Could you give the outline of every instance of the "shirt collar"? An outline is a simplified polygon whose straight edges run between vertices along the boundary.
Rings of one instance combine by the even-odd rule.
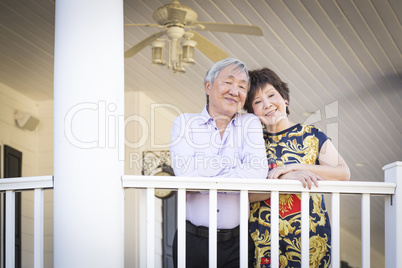
[[[208,103],[204,108],[200,115],[202,115],[198,120],[199,125],[207,124],[209,122],[214,120],[210,115],[208,112]],[[234,117],[231,121],[230,124],[231,122],[234,126],[238,126],[241,125],[239,118],[239,113],[236,113]]]

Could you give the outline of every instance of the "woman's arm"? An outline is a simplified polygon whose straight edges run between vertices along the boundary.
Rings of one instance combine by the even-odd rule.
[[[327,180],[331,180],[346,181],[350,180],[350,171],[348,166],[342,157],[338,152],[333,144],[329,139],[323,145],[320,152],[319,157],[319,165],[311,165],[312,167],[310,171],[322,177]]]
[[[330,140],[326,140],[322,146],[319,156],[319,165],[299,164],[291,164],[280,167],[274,169],[269,172],[268,179],[278,179],[282,175],[286,174],[292,171],[309,171],[313,173],[326,180],[330,180],[347,181],[350,179],[350,171],[348,166],[344,160],[338,152],[335,147]]]
[[[249,203],[257,202],[258,201],[262,201],[266,200],[270,198],[270,193],[250,193],[249,196]]]
[[[318,181],[323,180],[325,180],[324,179],[314,173],[307,170],[296,170],[298,171],[293,171],[283,174],[278,178],[280,179],[293,180],[299,180],[305,188],[311,189],[311,188],[313,184],[317,187],[318,187]]]

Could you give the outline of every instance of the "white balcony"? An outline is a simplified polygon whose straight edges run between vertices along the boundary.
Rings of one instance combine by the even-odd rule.
[[[385,260],[384,267],[401,267],[401,260],[402,232],[396,227],[402,225],[402,190],[396,186],[402,183],[402,162],[396,162],[384,167],[385,175],[384,182],[364,182],[360,181],[338,182],[323,181],[319,183],[319,187],[309,190],[301,186],[299,182],[295,181],[239,179],[213,179],[182,177],[136,176],[127,175],[122,177],[122,187],[126,189],[133,188],[146,189],[146,230],[140,230],[141,233],[146,233],[147,240],[139,241],[141,247],[146,247],[146,256],[140,256],[146,266],[150,268],[157,267],[155,260],[155,203],[154,188],[176,190],[178,194],[178,237],[179,267],[185,267],[185,191],[210,190],[210,211],[215,211],[217,191],[239,191],[241,198],[241,218],[240,237],[241,241],[247,241],[248,211],[248,192],[271,191],[273,215],[272,228],[273,237],[278,236],[278,223],[279,193],[289,192],[302,194],[302,267],[308,267],[308,256],[309,252],[308,237],[308,206],[309,193],[323,193],[331,196],[332,256],[332,268],[340,267],[340,217],[343,211],[339,201],[346,195],[356,194],[361,196],[361,238],[361,267],[372,267],[370,263],[370,197],[376,195],[385,196],[384,202],[385,216]],[[43,231],[44,227],[43,214],[43,190],[53,189],[53,176],[43,176],[42,177],[14,178],[0,180],[0,191],[5,192],[6,205],[5,238],[5,268],[14,267],[14,226],[15,222],[14,211],[14,197],[16,191],[34,191],[34,262],[32,266],[36,268],[44,267],[43,262]],[[210,267],[216,267],[216,213],[210,213],[210,233],[215,235],[210,235]],[[241,243],[241,267],[247,267],[247,243]],[[272,259],[272,267],[279,267],[277,259]],[[272,239],[272,245],[278,245],[278,239]],[[79,242],[75,246],[80,247]],[[272,255],[278,255],[276,251]]]

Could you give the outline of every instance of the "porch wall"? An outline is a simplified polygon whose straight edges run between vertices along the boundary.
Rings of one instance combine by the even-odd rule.
[[[23,159],[22,176],[34,176],[37,172],[37,146],[38,128],[33,131],[23,130],[16,125],[14,118],[14,114],[16,110],[20,110],[28,112],[36,116],[38,116],[37,102],[36,102],[16,91],[1,83],[0,84],[0,142],[3,151],[4,144],[8,145],[23,153]]]
[[[143,92],[147,89],[125,92],[125,115],[126,119],[132,116],[138,115],[147,122],[147,126],[142,126],[135,120],[128,120],[125,136],[127,141],[126,146],[125,174],[136,175],[141,175],[141,156],[143,151],[154,150],[169,150],[170,132],[173,123],[173,119],[178,115],[173,109],[165,107],[151,107],[156,103]],[[146,212],[145,208],[146,198],[145,190],[125,190],[125,267],[145,267],[146,248],[140,245],[140,241],[146,241],[147,239],[144,232],[139,232],[146,229]],[[162,203],[160,199],[156,199],[155,208],[155,231],[156,235],[155,242],[155,263],[156,267],[162,267]],[[145,137],[144,142],[140,141],[141,137]]]
[[[26,177],[38,175],[38,146],[39,128],[42,122],[38,126],[34,131],[23,130],[16,125],[14,118],[15,111],[19,110],[28,112],[40,119],[38,108],[38,103],[18,92],[1,83],[0,84],[0,124],[1,168],[1,177],[4,177],[3,168],[3,155],[4,145],[10,146],[22,152],[23,156],[22,176]],[[21,197],[22,207],[22,225],[21,229],[22,235],[22,267],[33,267],[33,192],[23,192]]]

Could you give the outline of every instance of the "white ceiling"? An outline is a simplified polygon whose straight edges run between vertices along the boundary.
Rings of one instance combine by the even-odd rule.
[[[241,59],[252,69],[265,66],[275,70],[283,80],[288,82],[291,92],[291,119],[296,122],[305,122],[310,114],[316,112],[308,121],[317,125],[328,133],[349,165],[352,173],[352,180],[367,181],[383,181],[382,167],[387,164],[402,159],[402,25],[402,0],[249,0],[181,0],[180,3],[189,6],[197,12],[199,21],[243,24],[260,26],[264,32],[264,37],[222,33],[199,32],[204,36],[224,50],[232,57]],[[53,99],[54,2],[50,0],[0,0],[0,82],[38,101]],[[158,103],[167,103],[178,106],[183,112],[199,112],[204,105],[203,80],[205,73],[212,63],[206,56],[196,51],[196,65],[186,66],[186,74],[174,74],[165,67],[151,65],[151,48],[147,47],[132,58],[125,59],[125,75],[126,91],[143,91]],[[152,19],[152,12],[170,0],[124,0],[125,23],[155,23]],[[360,204],[359,199],[348,198],[342,201],[344,212],[341,224],[359,234],[360,220],[353,215],[359,214]],[[383,233],[383,207],[380,200],[374,199],[372,213],[372,229],[381,230],[373,234],[374,247],[383,250],[383,242],[380,237],[376,242],[376,235]],[[141,27],[125,27],[125,50],[129,48],[160,29]]]

